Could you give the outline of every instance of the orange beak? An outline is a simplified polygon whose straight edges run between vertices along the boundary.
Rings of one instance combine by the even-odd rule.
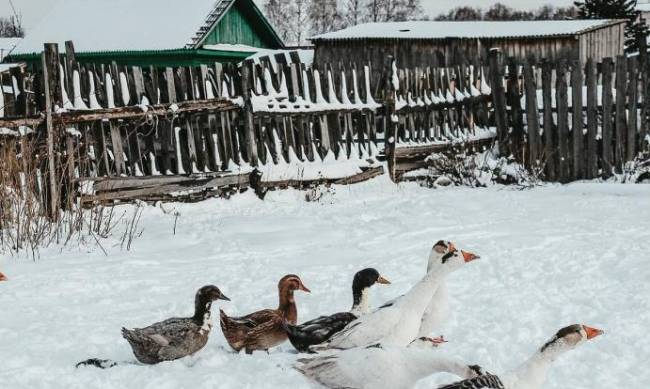
[[[0,281],[6,281],[9,279],[2,273],[0,273]]]
[[[309,293],[311,292],[310,289],[307,288],[304,284],[300,283],[299,290]]]
[[[466,262],[470,262],[472,261],[480,258],[480,256],[470,252],[468,252],[461,250],[461,252],[465,261]]]
[[[457,251],[457,250],[454,244],[450,242],[449,243],[448,248],[448,252],[453,252]]]
[[[584,328],[587,335],[587,338],[588,340],[596,337],[605,333],[603,332],[605,331],[591,327],[584,325],[583,324],[583,328]]]

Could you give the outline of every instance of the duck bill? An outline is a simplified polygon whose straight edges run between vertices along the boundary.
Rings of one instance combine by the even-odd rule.
[[[299,290],[309,293],[311,293],[311,290],[304,285],[305,284],[300,283]]]
[[[599,329],[583,325],[583,327],[585,330],[587,337],[588,340],[592,339],[605,333],[604,332],[604,331]]]
[[[231,301],[231,299],[226,296],[222,294],[219,298],[220,300]]]
[[[0,281],[6,281],[9,279],[2,273],[0,273]]]
[[[391,284],[391,282],[387,279],[380,275],[376,282],[380,284]]]
[[[461,251],[461,252],[465,262],[470,262],[480,258],[481,257],[473,253],[462,250]]]

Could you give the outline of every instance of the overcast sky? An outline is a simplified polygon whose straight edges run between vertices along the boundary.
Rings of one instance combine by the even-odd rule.
[[[15,7],[23,15],[23,24],[27,29],[34,23],[38,22],[39,18],[46,14],[47,10],[56,0],[12,0]],[[461,5],[468,5],[476,7],[486,8],[497,1],[489,0],[422,0],[422,4],[427,12],[432,15],[436,15],[440,13]],[[503,3],[515,7],[528,9],[541,7],[542,5],[549,4],[560,6],[564,6],[572,4],[572,0],[498,0]],[[10,0],[0,0],[0,15],[12,15]],[[260,5],[264,0],[255,0]],[[102,0],[106,2],[111,0]]]

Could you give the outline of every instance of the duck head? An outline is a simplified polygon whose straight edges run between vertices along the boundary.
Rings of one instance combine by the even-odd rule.
[[[351,311],[356,314],[365,314],[369,309],[369,295],[368,297],[369,288],[376,284],[390,284],[390,282],[385,278],[374,268],[366,268],[356,273],[354,277],[352,285],[353,299],[353,305]]]
[[[465,264],[480,258],[478,255],[468,251],[458,249],[455,244],[449,241],[439,240],[433,247],[430,254],[428,262],[428,271],[439,266],[458,268]]]
[[[196,296],[196,300],[206,303],[218,300],[232,301],[222,293],[219,288],[213,285],[208,285],[203,287],[198,290]]]
[[[298,276],[294,274],[290,274],[285,276],[280,280],[278,284],[278,288],[281,292],[285,290],[292,292],[296,290],[300,290],[308,293],[312,292],[306,287]]]
[[[561,329],[548,341],[544,344],[540,350],[540,354],[553,356],[573,349],[579,345],[598,336],[602,335],[605,332],[599,329],[580,324],[574,324]]]
[[[0,282],[4,281],[8,281],[8,279],[4,274],[0,272]]]

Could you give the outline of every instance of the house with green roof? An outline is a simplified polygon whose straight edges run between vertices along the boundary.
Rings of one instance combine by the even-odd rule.
[[[105,64],[114,62],[119,65],[168,67],[233,62],[238,62],[259,51],[283,49],[285,45],[253,0],[128,0],[48,0],[49,12],[30,30],[5,61],[22,62],[38,66],[44,43],[59,43],[60,50],[64,50],[64,41],[74,42],[77,62]]]

